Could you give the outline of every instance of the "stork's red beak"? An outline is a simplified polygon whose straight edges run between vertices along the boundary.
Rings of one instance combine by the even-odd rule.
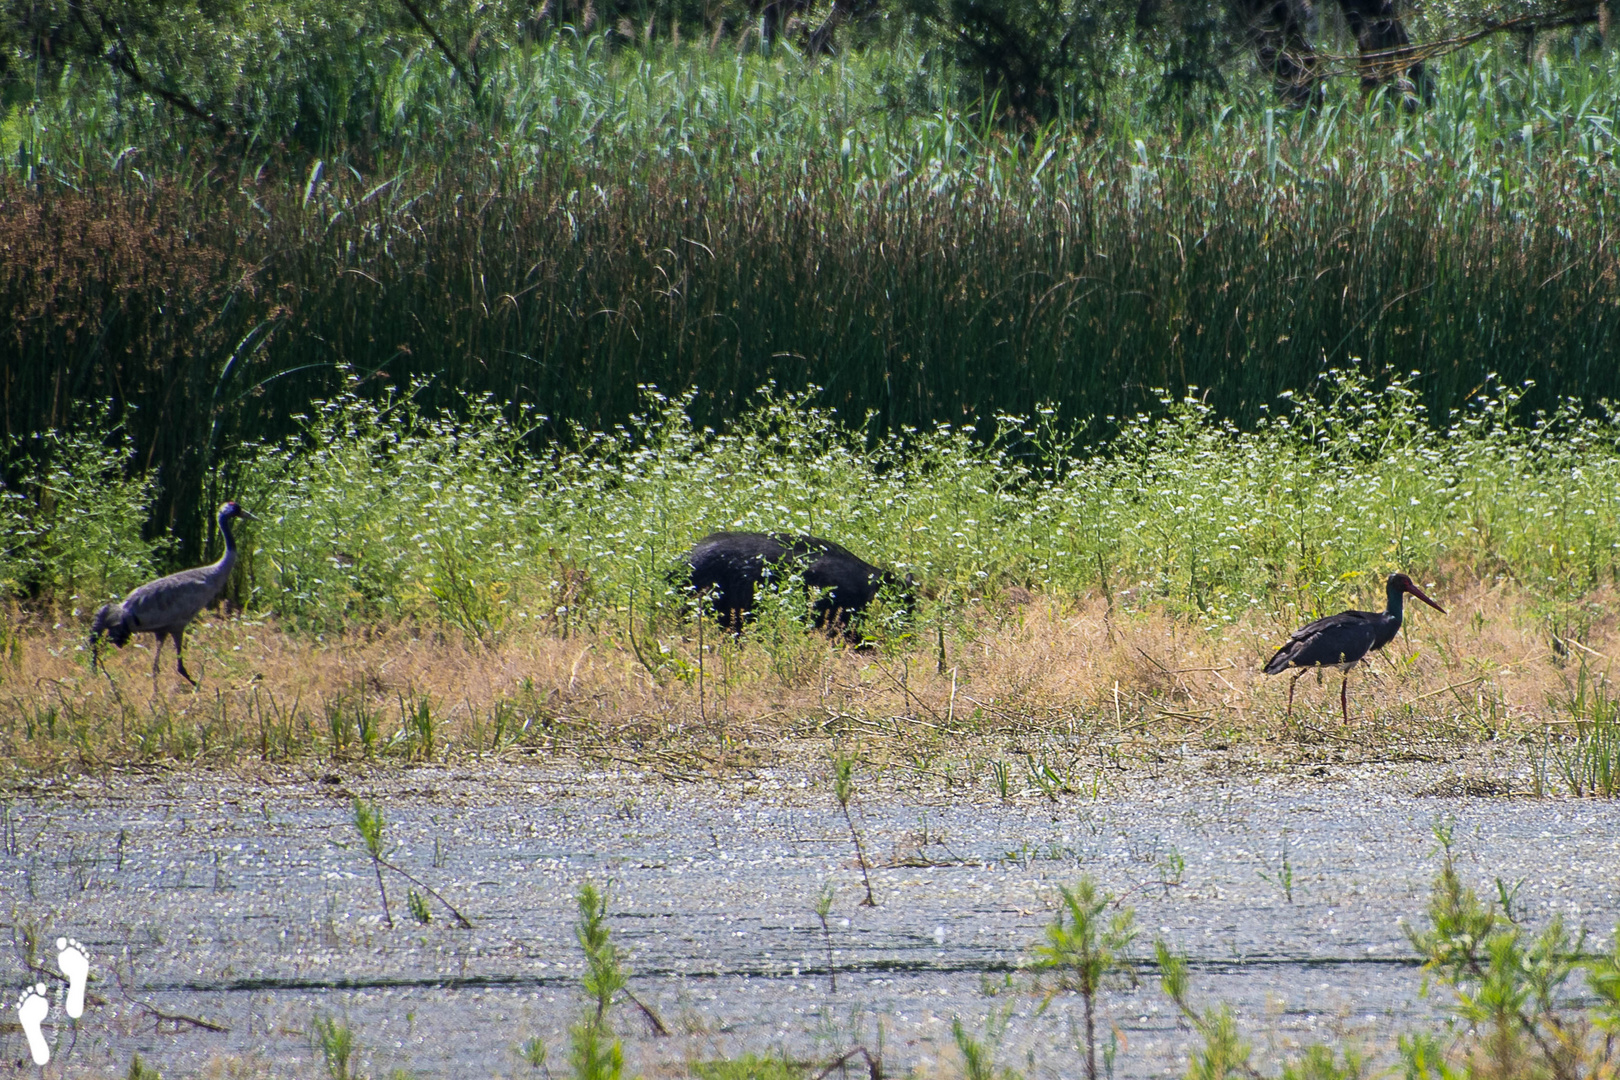
[[[1446,613],[1444,608],[1435,602],[1428,596],[1414,583],[1409,580],[1405,583],[1404,590],[1442,613]]]

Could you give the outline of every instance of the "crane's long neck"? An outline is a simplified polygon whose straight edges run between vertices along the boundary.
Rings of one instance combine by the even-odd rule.
[[[223,513],[219,517],[218,522],[225,541],[225,551],[219,559],[210,570],[210,577],[216,578],[222,581],[228,577],[236,559],[237,552],[231,527],[231,516]]]

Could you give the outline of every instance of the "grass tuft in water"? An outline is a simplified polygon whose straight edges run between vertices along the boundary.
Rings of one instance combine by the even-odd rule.
[[[162,1080],[162,1075],[160,1071],[143,1060],[137,1052],[131,1059],[130,1066],[126,1074],[126,1080]]]
[[[688,1066],[690,1074],[700,1080],[804,1080],[813,1073],[807,1064],[793,1061],[781,1056],[765,1056],[745,1052],[737,1057],[693,1062]]]
[[[383,834],[384,822],[381,812],[375,805],[356,796],[353,801],[353,816],[354,824],[372,861],[379,890],[386,925],[390,928],[394,927],[382,872],[384,864],[383,853]]]
[[[327,1080],[359,1080],[358,1042],[352,1029],[348,1024],[323,1013],[316,1013],[311,1026],[311,1038],[314,1048],[320,1056]]]
[[[848,827],[861,871],[865,894],[859,906],[875,907],[877,903],[874,897],[870,877],[869,864],[864,851],[864,844],[861,834],[854,821],[850,806],[856,792],[854,777],[855,756],[838,752],[833,758],[833,793]]]
[[[537,1035],[525,1040],[517,1049],[518,1056],[535,1071],[540,1071],[545,1069],[549,1054],[548,1046],[543,1038]]]
[[[1551,750],[1557,771],[1572,795],[1612,798],[1620,795],[1620,697],[1613,692],[1606,674],[1592,672],[1583,659],[1576,673],[1574,683],[1548,703],[1557,715],[1565,719],[1560,737]]]
[[[977,1038],[957,1017],[952,1020],[952,1037],[962,1060],[962,1080],[1023,1080],[1021,1073],[1009,1067],[996,1065],[995,1057],[1005,1026],[1007,1016],[993,1014],[988,1021],[984,1039]]]

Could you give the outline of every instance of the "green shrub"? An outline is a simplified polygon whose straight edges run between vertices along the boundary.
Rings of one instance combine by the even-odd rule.
[[[1544,1076],[1561,1078],[1611,1075],[1620,1060],[1620,1047],[1612,1035],[1620,1026],[1617,994],[1620,946],[1614,956],[1583,957],[1584,931],[1573,936],[1558,915],[1534,932],[1513,908],[1515,889],[1496,879],[1497,901],[1486,903],[1462,879],[1456,865],[1449,825],[1436,828],[1442,863],[1432,887],[1426,928],[1407,928],[1408,937],[1425,963],[1425,993],[1432,982],[1445,988],[1460,1035],[1449,1048],[1433,1035],[1404,1038],[1401,1045],[1407,1076],[1413,1080]],[[1569,983],[1583,967],[1596,1000],[1585,1000]]]
[[[585,955],[586,965],[582,986],[588,1000],[584,1015],[570,1030],[570,1062],[575,1080],[620,1080],[624,1064],[622,1043],[614,1034],[608,1012],[626,986],[629,977],[605,920],[607,896],[588,881],[582,884],[576,898],[579,916],[576,926],[576,937]]]
[[[424,387],[370,401],[353,390],[318,405],[293,438],[245,449],[238,494],[261,518],[242,538],[248,601],[314,633],[379,619],[443,626],[487,644],[516,628],[627,630],[656,670],[657,639],[690,615],[680,555],[716,528],[829,535],[869,561],[918,578],[933,609],[949,615],[1012,583],[1068,597],[1099,589],[1127,608],[1162,607],[1216,626],[1254,610],[1294,618],[1382,597],[1383,576],[1396,569],[1448,580],[1509,578],[1558,605],[1620,580],[1620,419],[1567,404],[1554,413],[1520,418],[1521,389],[1487,385],[1469,406],[1435,424],[1409,378],[1330,370],[1308,393],[1286,395],[1252,429],[1240,429],[1196,397],[1164,398],[1161,413],[1120,418],[1116,438],[1087,447],[1047,409],[1030,419],[1001,415],[989,437],[945,424],[887,434],[816,404],[819,392],[763,390],[735,422],[716,431],[698,425],[692,393],[674,399],[644,389],[644,410],[611,431],[572,430],[567,449],[537,455],[524,437],[542,419],[478,396],[441,411],[419,404]],[[120,453],[83,431],[44,440],[56,453],[36,475],[37,502],[14,490],[0,494],[12,541],[3,568],[14,592],[55,599],[102,597],[148,574],[156,546],[137,537],[151,484],[122,479]],[[762,595],[758,639],[790,682],[814,670],[819,654],[804,641],[805,593],[791,582]],[[877,637],[911,632],[888,597],[862,624]]]
[[[689,1066],[690,1073],[699,1080],[800,1080],[812,1074],[812,1070],[803,1063],[788,1060],[778,1056],[763,1056],[751,1053],[745,1053],[736,1057],[694,1062]]]
[[[151,475],[131,475],[135,449],[121,429],[104,430],[90,410],[82,410],[69,428],[44,432],[23,440],[7,440],[0,447],[0,463],[14,480],[0,488],[0,594],[88,610],[117,597],[153,575],[154,566],[165,545],[142,537],[156,486]]]
[[[243,470],[243,497],[265,509],[254,535],[251,585],[253,600],[311,629],[337,628],[348,620],[381,617],[440,620],[481,641],[498,636],[517,607],[535,552],[526,541],[525,510],[536,499],[540,464],[517,450],[520,433],[490,400],[471,399],[461,417],[426,416],[409,394],[387,394],[381,402],[362,399],[352,392],[316,406],[315,415],[303,419],[301,435],[280,444],[252,448]]]

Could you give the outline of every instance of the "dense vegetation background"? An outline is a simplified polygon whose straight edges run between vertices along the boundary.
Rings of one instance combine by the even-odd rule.
[[[692,432],[762,425],[760,387],[815,388],[799,405],[811,430],[831,416],[865,452],[899,455],[942,422],[1023,463],[999,483],[1063,474],[1087,445],[1122,449],[1149,414],[1191,392],[1207,430],[1264,430],[1284,391],[1339,401],[1325,369],[1365,364],[1357,409],[1381,416],[1384,387],[1420,397],[1435,432],[1479,393],[1499,405],[1508,386],[1522,418],[1575,396],[1589,418],[1619,389],[1614,142],[1620,99],[1605,5],[1389,8],[1378,46],[1350,6],[969,2],[826,7],[696,4],[156,3],[8,3],[0,52],[0,399],[13,593],[38,599],[69,589],[46,556],[61,515],[101,505],[114,535],[148,538],[131,567],[194,561],[210,542],[212,505],[262,479],[266,455],[313,453],[320,411],[346,400],[385,410],[394,386],[457,439],[487,394],[529,460],[556,463],[648,406],[642,385],[679,395]],[[1164,580],[1205,607],[1196,554],[1161,558]],[[1235,596],[1310,563],[1298,562],[1230,580]],[[115,591],[127,574],[106,571],[86,595]],[[1602,533],[1592,573],[1614,564]],[[1319,563],[1300,580],[1332,581]]]

